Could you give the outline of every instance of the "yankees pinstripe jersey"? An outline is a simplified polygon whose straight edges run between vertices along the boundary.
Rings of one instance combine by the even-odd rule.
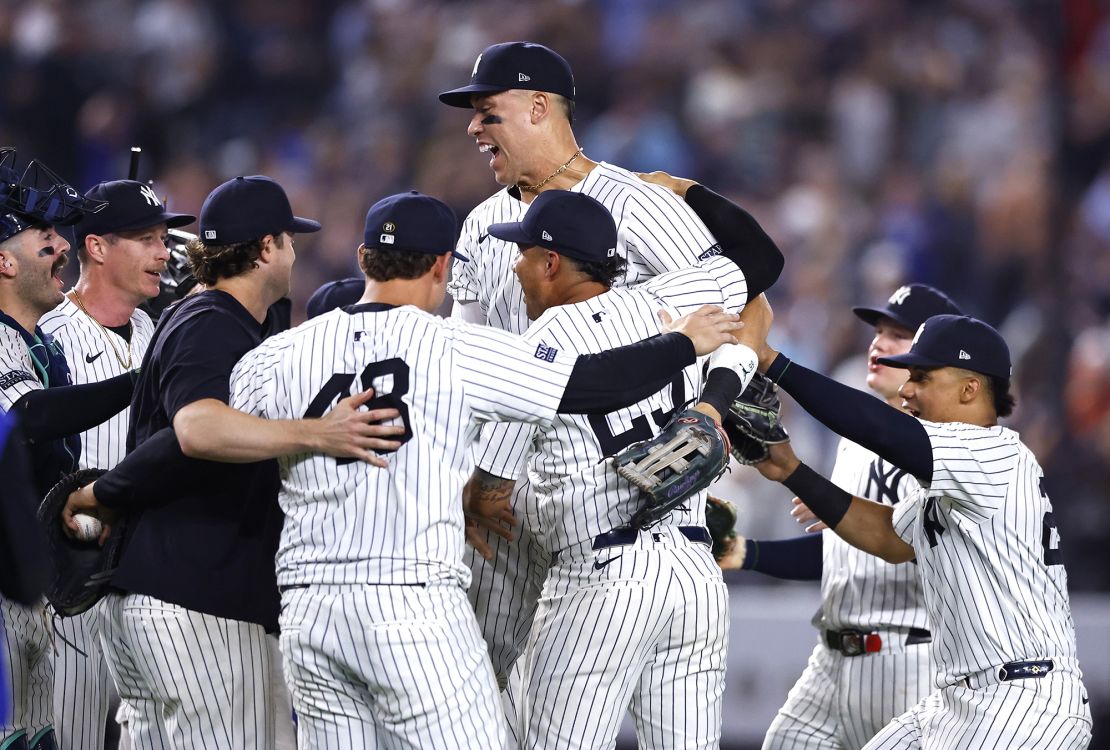
[[[937,687],[953,684],[967,675],[1019,660],[1053,659],[1057,669],[1078,672],[1074,628],[1052,506],[1042,487],[1043,473],[1035,458],[1016,433],[1002,426],[983,427],[959,423],[938,424],[922,421],[933,450],[933,474],[914,502],[904,501],[896,506],[893,520],[896,532],[916,549],[933,636],[933,654],[937,669]]]
[[[282,459],[281,504],[286,516],[277,558],[279,584],[421,583],[449,579],[468,586],[471,571],[462,563],[464,520],[459,498],[474,466],[473,447],[482,421],[512,420],[547,423],[554,417],[576,357],[492,328],[441,319],[410,306],[364,304],[333,311],[272,338],[242,358],[232,373],[232,406],[268,418],[318,417],[348,393],[373,386],[376,393],[368,408],[397,407],[406,430],[402,447],[391,457],[389,469],[317,455]]]
[[[146,313],[136,309],[130,317],[132,329],[130,343],[122,336],[110,329],[101,327],[85,313],[67,296],[61,304],[42,318],[40,327],[59,341],[66,350],[73,384],[81,384],[99,382],[129,371],[124,366],[129,360],[132,368],[138,368],[153,335],[154,325]],[[80,468],[111,469],[126,455],[126,441],[130,411],[128,406],[107,421],[81,434],[82,452],[79,464]]]
[[[829,529],[823,535],[822,603],[825,626],[834,629],[929,628],[919,573],[913,563],[892,565],[847,543]],[[914,478],[856,443],[843,439],[839,443],[836,461],[831,478],[835,484],[857,496],[895,507],[905,498],[913,499],[921,489]]]
[[[528,469],[529,481],[534,487],[535,506],[523,509],[527,523],[549,550],[562,549],[628,523],[640,504],[639,495],[602,459],[635,442],[653,437],[678,407],[701,391],[701,367],[697,364],[685,368],[666,388],[643,401],[607,415],[559,415],[549,427],[537,428]],[[524,338],[539,345],[593,354],[617,346],[642,340],[658,333],[657,310],[667,308],[681,315],[707,304],[719,305],[731,310],[740,310],[747,302],[747,285],[743,273],[731,260],[716,256],[684,270],[668,272],[635,287],[614,289],[583,302],[552,307],[533,323]],[[678,525],[702,525],[704,521],[704,493],[688,501],[689,510],[675,510],[669,520]]]
[[[628,269],[621,285],[631,285],[667,271],[688,267],[715,250],[716,241],[701,220],[685,202],[670,190],[644,182],[628,170],[601,161],[583,180],[569,189],[595,198],[612,213],[618,232],[617,251],[628,260]],[[500,190],[475,208],[464,222],[458,244],[458,251],[471,259],[468,263],[454,262],[448,291],[457,302],[478,302],[490,326],[521,333],[528,328],[522,289],[511,268],[517,249],[513,244],[488,235],[485,228],[495,223],[520,221],[529,206],[506,190]]]

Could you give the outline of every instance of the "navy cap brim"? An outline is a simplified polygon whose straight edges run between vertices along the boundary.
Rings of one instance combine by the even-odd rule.
[[[887,318],[910,330],[917,328],[907,320],[902,318],[895,314],[890,310],[882,308],[864,307],[860,306],[852,308],[852,312],[859,318],[868,324],[874,326],[883,318]]]
[[[314,220],[294,216],[292,225],[287,231],[294,233],[313,233],[319,231],[322,227],[320,223]]]
[[[880,357],[876,359],[877,364],[899,369],[908,369],[914,367],[929,369],[941,368],[951,366],[946,363],[937,361],[912,352],[908,352],[903,354],[886,357]]]
[[[165,223],[168,229],[178,228],[192,224],[196,221],[196,217],[192,215],[164,212],[154,215],[148,215],[109,229],[99,230],[93,227],[78,236],[82,239],[89,234],[103,234],[128,232],[156,226]]]
[[[441,93],[437,96],[441,102],[450,106],[468,109],[472,108],[471,97],[476,94],[483,95],[496,93],[507,90],[503,87],[486,84],[472,84]]]

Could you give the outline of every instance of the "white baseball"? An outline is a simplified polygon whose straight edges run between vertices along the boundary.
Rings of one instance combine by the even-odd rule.
[[[76,538],[82,541],[94,541],[98,539],[103,530],[103,526],[100,520],[91,515],[78,513],[74,515],[73,519],[77,528]]]

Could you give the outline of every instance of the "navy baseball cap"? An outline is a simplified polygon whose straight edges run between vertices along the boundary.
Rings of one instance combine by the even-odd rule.
[[[542,192],[534,201],[520,222],[493,224],[488,229],[489,234],[500,239],[528,246],[537,245],[575,259],[590,262],[602,261],[616,255],[617,233],[614,220],[608,209],[595,199],[579,192],[556,190]]]
[[[926,284],[914,283],[899,287],[889,298],[886,305],[882,307],[869,307],[859,306],[851,308],[854,314],[869,325],[876,325],[882,317],[888,318],[914,332],[929,318],[938,315],[959,315],[963,313],[954,302],[942,292]]]
[[[333,281],[325,283],[312,294],[307,303],[306,308],[307,317],[311,319],[335,309],[357,303],[365,291],[366,278],[362,276]]]
[[[317,221],[294,216],[286,193],[277,182],[267,176],[255,175],[237,177],[220,185],[209,194],[202,205],[200,217],[200,238],[206,245],[228,245],[259,239],[268,234],[289,233],[312,233],[320,230],[321,226]]]
[[[454,107],[471,108],[471,95],[489,94],[512,89],[518,89],[549,92],[561,95],[573,101],[575,97],[574,79],[570,66],[562,56],[546,46],[530,42],[518,41],[488,46],[476,59],[472,72],[471,84],[438,94],[440,101]]]
[[[176,228],[188,225],[196,221],[196,216],[169,212],[150,186],[144,183],[132,180],[117,180],[97,184],[85,193],[86,198],[107,203],[106,207],[97,213],[87,214],[73,228],[78,245],[83,245],[85,238],[91,234],[102,235],[146,228],[165,223],[168,228]]]
[[[995,329],[983,322],[967,316],[946,314],[931,317],[918,328],[909,352],[904,354],[878,358],[877,362],[882,365],[904,369],[915,367],[930,369],[945,367],[956,367],[1004,379],[1010,379],[1012,370],[1009,349],[1002,337]]]
[[[443,201],[416,191],[410,191],[389,196],[375,203],[366,214],[363,245],[368,248],[400,250],[438,255],[450,252],[462,262],[470,259],[455,250],[458,234],[458,223],[454,211]]]

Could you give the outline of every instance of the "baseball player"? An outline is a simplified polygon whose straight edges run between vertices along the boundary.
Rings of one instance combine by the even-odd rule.
[[[15,151],[3,148],[0,152],[0,383],[0,411],[17,413],[31,461],[32,491],[40,498],[62,475],[75,469],[80,450],[79,433],[108,419],[127,405],[132,391],[131,376],[123,375],[92,385],[70,385],[70,370],[60,345],[37,325],[41,317],[62,301],[60,272],[68,260],[69,243],[57,233],[55,226],[75,223],[86,214],[103,208],[103,204],[86,198],[35,160],[19,175],[15,170]],[[44,750],[57,746],[52,725],[52,665],[47,615],[42,602],[26,607],[0,597],[0,618],[4,619],[4,676],[13,697],[14,715],[0,718],[0,748],[21,747]]]
[[[505,746],[505,722],[487,652],[465,592],[471,574],[463,563],[464,527],[461,490],[473,467],[473,448],[482,422],[501,419],[550,424],[558,411],[605,411],[647,396],[671,380],[676,369],[693,363],[693,349],[683,336],[659,336],[639,346],[583,358],[491,328],[433,316],[444,297],[451,258],[466,262],[455,250],[456,224],[452,210],[440,201],[416,192],[384,198],[369,209],[359,260],[368,281],[361,303],[329,312],[268,341],[242,359],[234,371],[232,405],[270,419],[322,413],[355,385],[378,387],[380,401],[398,409],[404,433],[387,471],[315,455],[283,459],[281,503],[287,518],[278,555],[278,576],[282,591],[282,652],[297,715],[301,748],[374,748],[378,747],[497,748]],[[728,341],[735,316],[706,308],[679,321],[709,323],[707,352]]]
[[[623,276],[613,281],[619,286],[637,283],[663,272],[686,268],[718,251],[716,239],[693,210],[665,186],[643,182],[634,174],[613,164],[592,161],[581,152],[572,129],[575,89],[573,75],[568,62],[549,47],[525,41],[490,45],[478,56],[468,85],[439,94],[442,103],[474,111],[466,131],[482,152],[490,154],[490,167],[497,182],[505,186],[474,209],[463,223],[458,250],[472,261],[454,264],[448,290],[455,302],[453,315],[520,334],[530,325],[521,287],[512,270],[517,247],[490,234],[489,225],[521,220],[533,200],[547,190],[560,189],[581,192],[598,200],[611,212],[618,230],[617,253],[628,261]],[[467,550],[475,581],[470,593],[501,684],[505,683],[522,646],[546,570],[542,554],[523,526],[512,543],[495,534],[489,537],[491,561]],[[519,517],[528,491],[522,471],[530,447],[518,425],[487,426],[479,466],[483,471],[469,487],[492,499],[512,493]]]
[[[821,633],[806,668],[773,721],[763,743],[764,750],[858,750],[883,727],[931,692],[932,671],[929,655],[930,632],[917,569],[912,563],[893,565],[855,548],[831,532],[780,541],[739,540],[740,561],[722,561],[722,568],[741,567],[784,578],[822,580],[822,605],[815,619]],[[946,295],[924,284],[908,284],[897,289],[882,307],[855,307],[852,312],[875,329],[867,360],[867,385],[895,409],[901,405],[898,389],[905,383],[907,371],[878,364],[878,358],[906,353],[917,328],[933,315],[960,313]],[[915,479],[854,442],[841,439],[831,480],[854,495],[892,506],[911,498],[917,489]]]
[[[194,216],[168,212],[150,186],[130,179],[97,184],[85,194],[87,198],[108,203],[102,211],[87,216],[74,229],[81,266],[81,277],[57,307],[43,317],[39,326],[58,341],[67,352],[73,383],[95,383],[138,368],[155,329],[148,315],[136,307],[159,292],[159,278],[168,257],[165,238],[168,228],[184,226],[196,220]],[[95,608],[79,616],[59,619],[54,661],[54,725],[60,745],[68,750],[97,750],[103,747],[105,722],[109,709],[109,677],[98,642],[98,614]],[[82,450],[78,468],[110,469],[124,457],[129,409],[125,409],[107,421],[81,434]]]
[[[713,384],[718,369],[712,359],[704,391],[700,367],[689,367],[658,392],[628,408],[602,415],[561,415],[548,426],[536,426],[528,469],[530,502],[523,523],[550,561],[528,643],[519,729],[523,745],[532,748],[607,747],[615,741],[621,717],[631,707],[641,747],[717,747],[719,741],[728,623],[728,594],[712,555],[704,518],[705,490],[648,532],[637,532],[629,523],[640,504],[639,492],[602,459],[637,441],[652,438],[689,397],[700,392],[703,409],[717,420],[746,382],[723,396]],[[539,195],[521,222],[491,225],[490,234],[520,247],[514,267],[532,323],[524,338],[541,346],[591,353],[654,335],[653,310],[661,306],[681,312],[709,303],[739,310],[775,278],[750,286],[744,269],[761,263],[722,231],[722,253],[685,270],[665,273],[634,287],[612,288],[626,261],[616,254],[617,234],[613,218],[601,203],[581,193],[555,190]],[[724,206],[740,210],[704,188],[687,181],[687,199],[710,214]],[[755,369],[749,361],[743,368],[749,380]]]
[[[787,442],[771,448],[771,458],[757,466],[766,477],[783,482],[826,524],[851,545],[894,564],[916,559],[931,629],[935,692],[892,721],[864,746],[870,750],[902,748],[1087,748],[1091,738],[1091,717],[1076,655],[1075,633],[1051,501],[1043,491],[1041,467],[1016,433],[996,423],[1012,411],[1010,354],[996,330],[973,318],[940,314],[920,325],[908,353],[877,358],[876,364],[910,370],[900,392],[906,414],[799,366],[765,345],[760,349],[760,368],[825,425],[874,452],[917,480],[921,491],[893,507],[851,495],[800,463]],[[860,641],[867,651],[871,637]]]
[[[120,697],[136,708],[128,729],[134,747],[149,747],[153,734],[148,722],[157,721],[171,748],[273,748],[276,716],[269,691],[270,676],[266,632],[276,630],[278,603],[273,564],[282,518],[276,502],[278,479],[272,456],[316,450],[379,462],[368,450],[397,445],[376,436],[398,432],[397,428],[370,426],[367,422],[395,416],[394,410],[354,411],[370,394],[344,401],[329,418],[267,423],[228,408],[228,376],[241,355],[260,342],[268,307],[288,291],[294,255],[293,233],[318,231],[319,223],[294,216],[283,188],[267,177],[236,177],[213,190],[201,208],[200,237],[188,250],[198,280],[208,288],[164,313],[145,356],[132,408],[127,457],[95,483],[72,495],[64,515],[70,527],[75,510],[93,513],[111,524],[121,512],[130,526],[113,585],[118,589],[101,603],[101,644]]]

